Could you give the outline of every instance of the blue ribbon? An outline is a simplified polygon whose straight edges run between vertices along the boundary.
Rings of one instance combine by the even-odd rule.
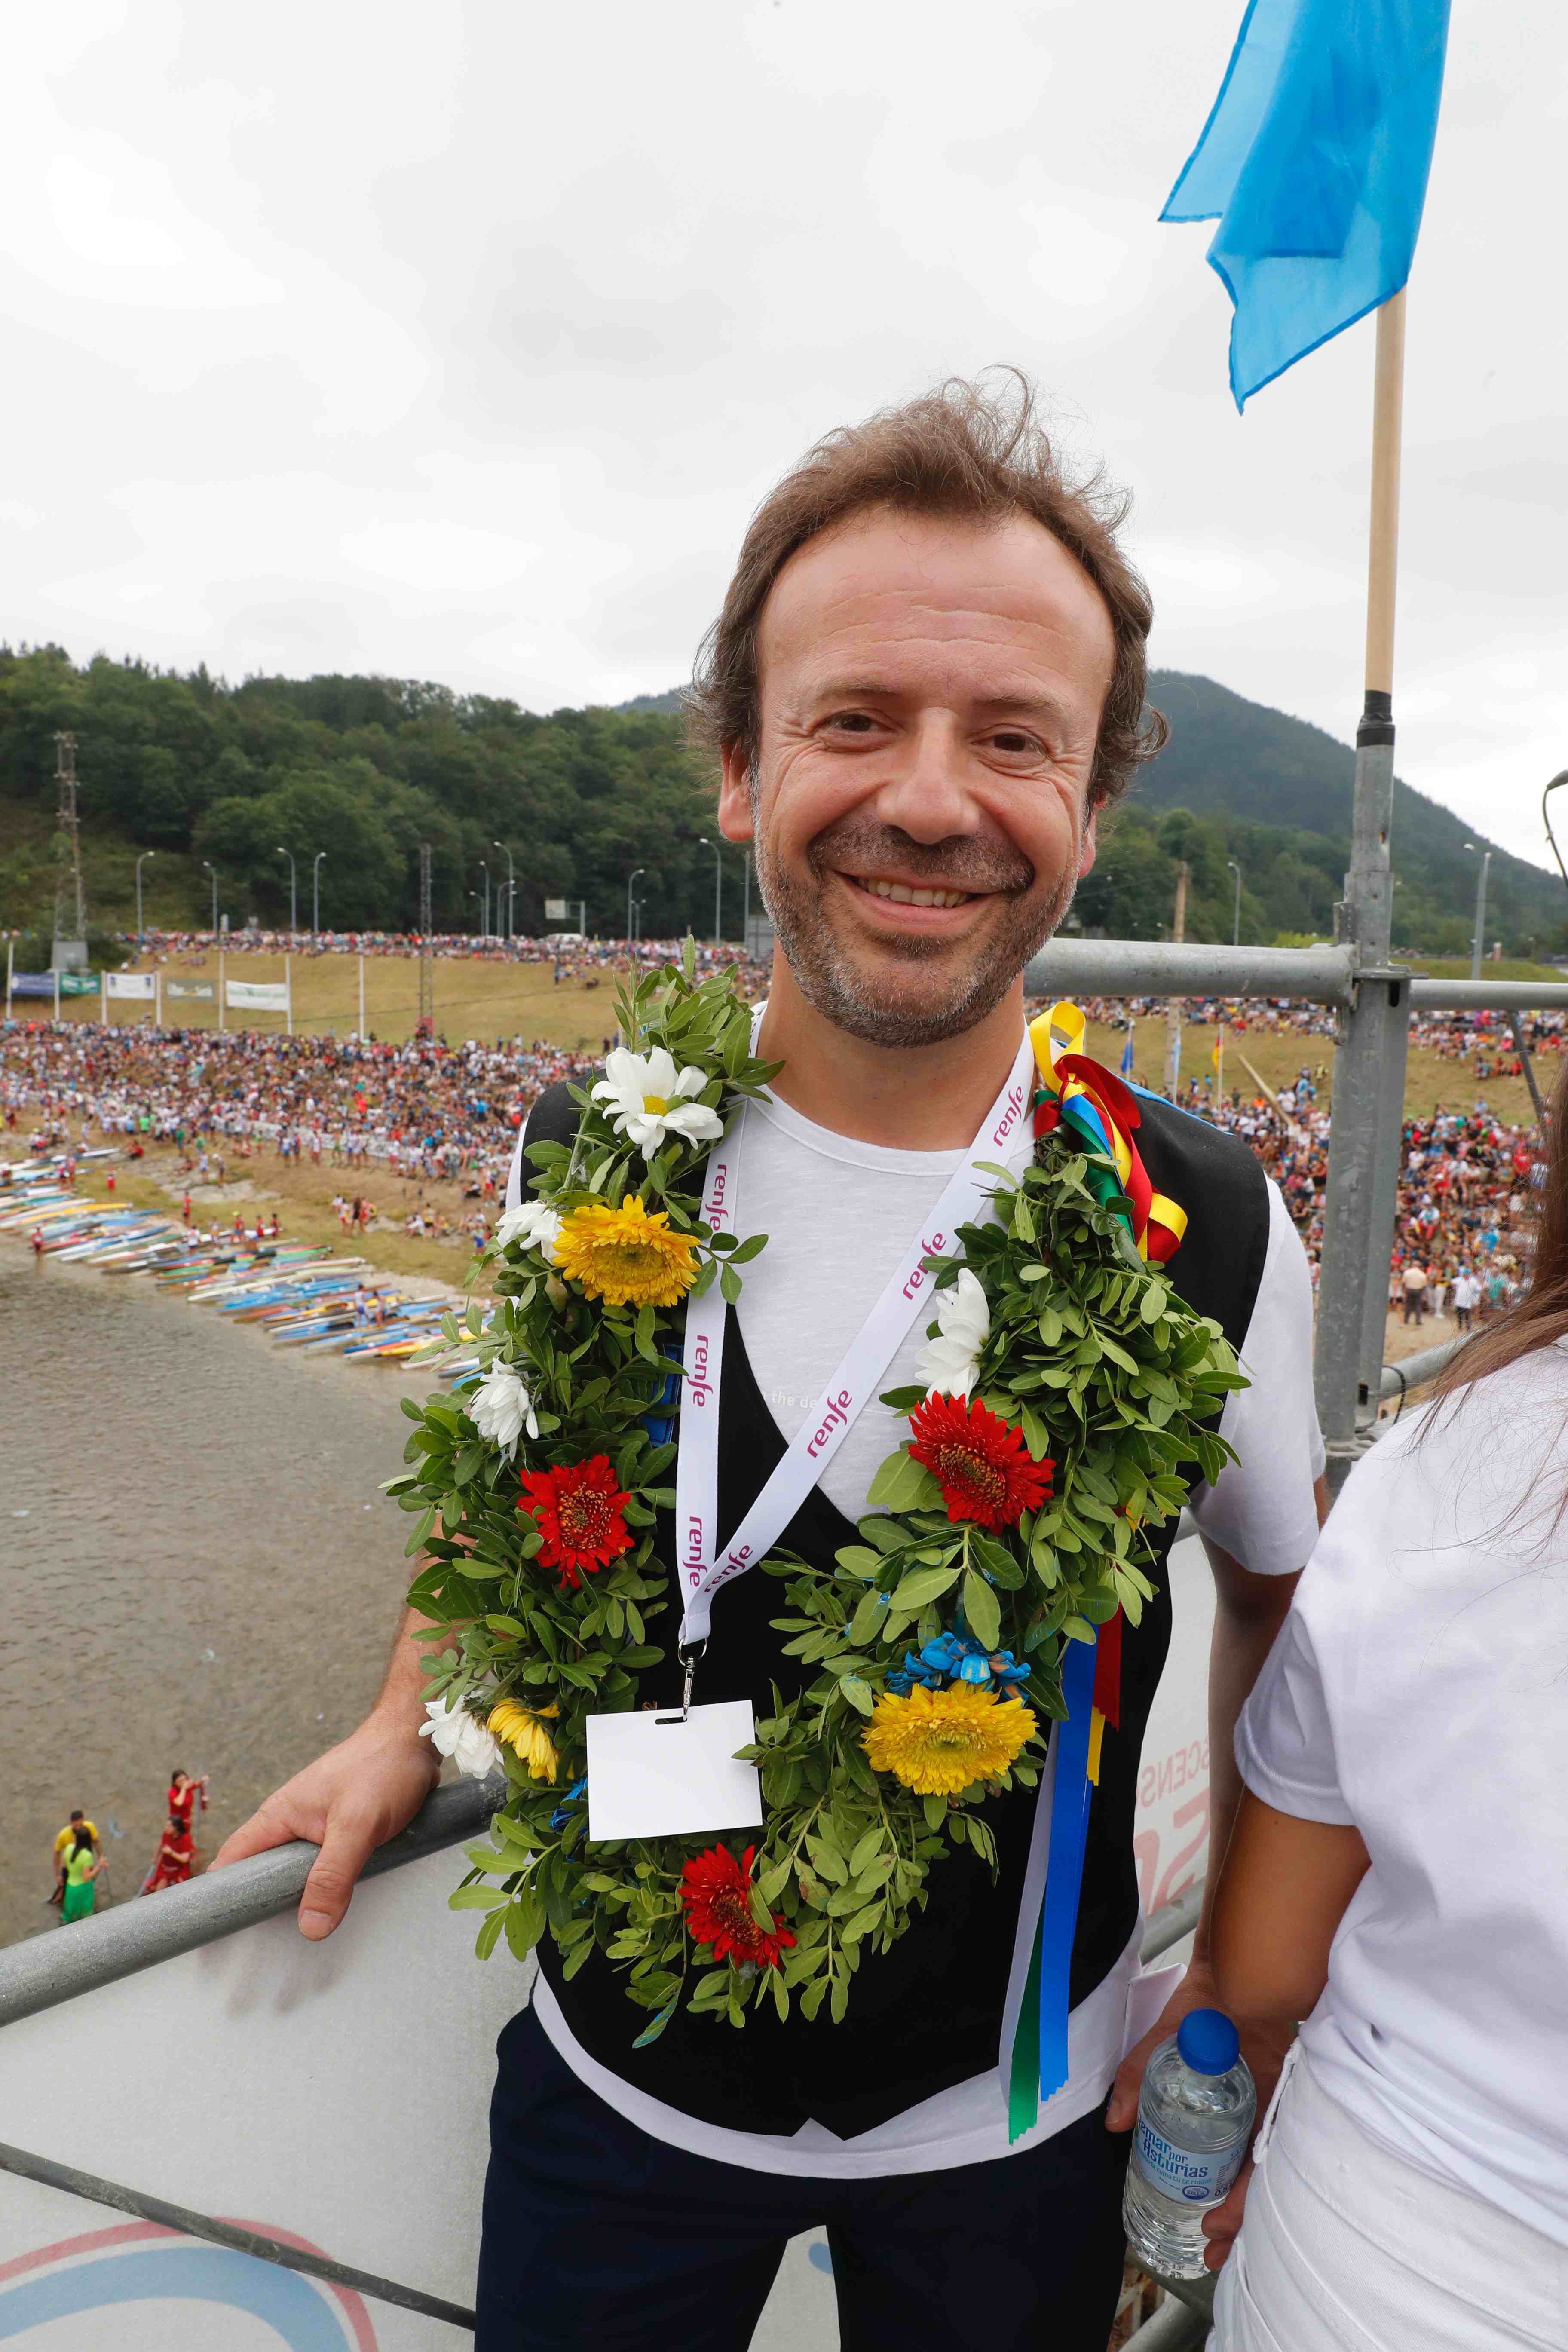
[[[1064,1643],[1063,1694],[1069,1714],[1057,1727],[1057,1750],[1046,1884],[1039,1936],[1039,2094],[1042,2104],[1067,2083],[1069,2071],[1068,2040],[1068,1989],[1091,1799],[1088,1770],[1097,1643],[1068,1640]]]
[[[642,1424],[655,1447],[668,1444],[674,1424],[673,1412],[666,1409],[674,1407],[680,1392],[680,1381],[678,1375],[669,1372],[666,1377],[658,1395],[654,1401],[653,1409],[642,1417]]]

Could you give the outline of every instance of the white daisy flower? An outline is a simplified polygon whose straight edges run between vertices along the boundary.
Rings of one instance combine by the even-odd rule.
[[[965,1266],[959,1271],[955,1284],[936,1293],[934,1309],[940,1335],[926,1344],[916,1363],[919,1375],[928,1381],[931,1392],[968,1399],[977,1374],[979,1355],[991,1332],[989,1310],[982,1286],[972,1272]]]
[[[531,1439],[540,1435],[534,1403],[530,1391],[512,1366],[496,1360],[463,1407],[483,1438],[496,1444],[510,1456],[514,1453],[519,1436],[525,1425]]]
[[[445,1697],[426,1702],[426,1723],[419,1727],[419,1736],[429,1738],[439,1754],[453,1759],[460,1775],[483,1780],[501,1766],[501,1754],[498,1742],[484,1724],[464,1708],[450,1709]]]
[[[724,1129],[718,1113],[692,1100],[709,1082],[705,1073],[692,1065],[679,1072],[667,1048],[657,1047],[646,1057],[619,1047],[605,1058],[605,1077],[593,1087],[593,1097],[613,1107],[609,1117],[616,1133],[625,1135],[650,1160],[668,1134],[691,1142],[718,1139]]]
[[[497,1230],[496,1244],[504,1249],[518,1241],[526,1248],[540,1248],[548,1258],[563,1224],[560,1214],[544,1202],[531,1198],[504,1213]]]

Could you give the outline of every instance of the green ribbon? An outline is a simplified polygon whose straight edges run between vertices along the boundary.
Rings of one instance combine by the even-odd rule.
[[[1044,1908],[1037,1921],[1032,1951],[1013,2044],[1008,2091],[1008,2134],[1010,2145],[1034,2126],[1038,2117],[1039,2088],[1039,1996]]]

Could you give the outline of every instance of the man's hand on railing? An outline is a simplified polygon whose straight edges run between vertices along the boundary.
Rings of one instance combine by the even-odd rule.
[[[405,1828],[439,1779],[439,1759],[411,1727],[403,1710],[392,1715],[378,1709],[350,1737],[309,1765],[275,1792],[226,1840],[211,1866],[214,1870],[293,1840],[306,1840],[321,1847],[301,1895],[297,1922],[302,1935],[319,1940],[337,1928],[348,1907],[354,1885],[374,1850]]]

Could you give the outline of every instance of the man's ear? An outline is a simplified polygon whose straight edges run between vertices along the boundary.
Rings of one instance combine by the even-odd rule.
[[[726,839],[738,843],[753,839],[753,829],[749,758],[739,741],[723,745],[721,752],[721,777],[718,805],[718,827]]]
[[[1078,880],[1083,880],[1094,866],[1098,848],[1097,833],[1098,811],[1090,814],[1083,835],[1078,868]]]

